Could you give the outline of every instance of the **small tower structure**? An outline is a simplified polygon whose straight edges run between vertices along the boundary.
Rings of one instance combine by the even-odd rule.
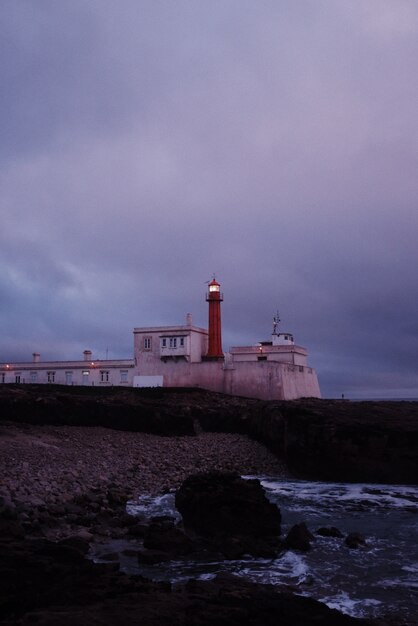
[[[223,295],[220,291],[220,285],[214,277],[208,286],[208,291],[206,296],[206,300],[209,304],[208,340],[208,349],[205,359],[212,360],[223,359],[222,343],[221,336],[221,303],[223,300]]]

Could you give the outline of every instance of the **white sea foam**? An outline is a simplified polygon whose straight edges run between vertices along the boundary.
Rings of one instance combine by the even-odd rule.
[[[273,560],[265,560],[259,559],[249,563],[242,563],[235,573],[239,575],[244,576],[254,581],[266,584],[287,584],[300,585],[306,580],[309,574],[309,568],[303,555],[289,551],[278,558]]]
[[[382,602],[373,598],[357,599],[350,598],[347,592],[341,592],[335,595],[321,598],[318,599],[330,608],[339,610],[341,612],[354,617],[360,617],[371,614],[370,608],[381,606]]]
[[[297,510],[296,506],[301,506],[310,501],[315,500],[315,502],[332,503],[337,506],[358,505],[366,504],[368,508],[388,509],[403,509],[418,510],[418,487],[413,486],[358,483],[354,484],[339,484],[324,482],[286,481],[278,481],[267,478],[263,478],[261,482],[267,493],[271,495],[286,499],[290,497],[293,501],[292,510]]]
[[[143,496],[138,499],[138,501],[131,501],[127,503],[126,509],[129,514],[148,519],[152,517],[165,515],[173,517],[177,520],[181,520],[181,516],[175,507],[175,497],[173,493],[169,493],[158,496]]]

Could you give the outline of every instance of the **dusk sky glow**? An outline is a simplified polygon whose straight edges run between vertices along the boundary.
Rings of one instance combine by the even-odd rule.
[[[270,337],[273,315],[279,309],[282,330],[293,332],[297,343],[307,348],[324,397],[418,397],[418,1],[412,0],[161,0],[2,0],[0,7],[1,134],[0,151],[0,320],[0,362],[30,360],[33,351],[41,352],[41,359],[81,358],[83,349],[91,349],[95,358],[132,357],[134,326],[180,324],[190,311],[197,326],[207,326],[206,283],[215,273],[223,292],[223,347],[254,344]]]

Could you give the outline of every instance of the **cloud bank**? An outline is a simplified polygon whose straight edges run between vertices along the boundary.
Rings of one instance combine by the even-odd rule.
[[[281,2],[154,0],[39,2],[5,0],[0,7],[0,70],[2,78],[0,164],[0,323],[0,361],[28,359],[35,349],[46,358],[76,358],[87,346],[98,356],[131,356],[133,326],[180,323],[190,310],[197,324],[206,326],[205,283],[215,272],[224,292],[223,317],[224,346],[254,343],[269,336],[273,313],[279,308],[283,329],[294,332],[296,341],[308,349],[325,397],[418,397],[418,300],[417,261],[418,134],[416,108],[418,97],[418,7],[415,0],[289,0]]]

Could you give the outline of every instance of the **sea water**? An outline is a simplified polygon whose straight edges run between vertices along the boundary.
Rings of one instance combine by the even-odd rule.
[[[269,499],[278,505],[282,514],[282,537],[296,523],[305,522],[312,533],[322,526],[335,526],[345,535],[351,532],[361,533],[365,538],[367,546],[350,550],[341,539],[316,536],[310,552],[286,551],[274,559],[260,559],[252,558],[230,561],[195,562],[191,560],[181,560],[155,565],[139,565],[134,557],[121,557],[121,568],[126,571],[143,575],[151,579],[178,582],[193,578],[208,579],[220,572],[230,572],[257,582],[278,585],[289,585],[299,594],[312,597],[347,614],[358,617],[371,617],[399,614],[413,621],[418,615],[418,486],[331,483],[276,479],[272,477],[259,477]],[[158,515],[170,515],[182,519],[174,507],[174,493],[156,497],[145,497],[128,505],[128,512],[145,519]],[[113,550],[127,546],[122,541],[120,546],[113,544]],[[100,553],[95,556],[100,561]]]

